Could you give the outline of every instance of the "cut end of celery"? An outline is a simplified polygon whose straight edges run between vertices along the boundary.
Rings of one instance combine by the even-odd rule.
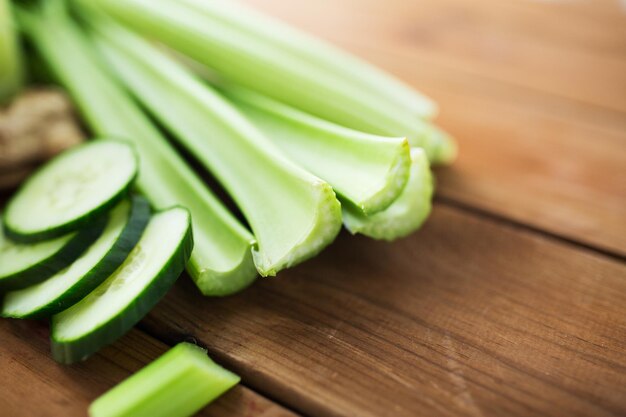
[[[388,207],[397,199],[407,184],[410,173],[411,166],[410,147],[408,141],[405,139],[399,148],[389,171],[385,177],[384,183],[378,192],[360,204],[359,207],[365,215],[370,215],[384,210]]]
[[[187,266],[189,274],[196,285],[203,295],[214,297],[222,297],[231,295],[240,291],[251,285],[256,279],[258,275],[253,259],[251,250],[247,250],[239,262],[233,263],[232,269],[219,271],[212,269],[202,268],[193,263],[193,256]]]
[[[341,206],[331,186],[324,181],[316,180],[313,185],[314,201],[318,202],[314,208],[314,216],[310,226],[299,242],[294,245],[284,254],[272,257],[269,253],[263,251],[263,247],[259,245],[253,248],[252,254],[258,271],[261,276],[274,276],[280,271],[298,264],[315,256],[335,239],[341,228]],[[300,198],[296,194],[293,198]]]
[[[204,349],[189,343],[180,343],[153,362],[94,401],[89,408],[89,416],[94,417],[155,417],[159,416],[178,417],[190,416],[234,386],[240,381],[239,376],[223,368],[211,360]]]
[[[345,227],[353,234],[362,234],[375,239],[392,240],[406,236],[418,229],[428,216],[431,210],[431,200],[433,192],[433,180],[428,160],[424,151],[415,147],[411,152],[412,165],[409,181],[398,199],[384,211],[367,216],[357,212],[346,206],[343,211]]]

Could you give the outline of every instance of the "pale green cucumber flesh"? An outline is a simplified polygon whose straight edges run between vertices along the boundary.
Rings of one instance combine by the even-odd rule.
[[[52,318],[51,329],[52,354],[54,359],[62,363],[71,363],[85,359],[105,345],[111,343],[128,331],[163,297],[182,272],[193,248],[193,241],[189,211],[180,207],[175,207],[156,214],[152,217],[141,238],[129,256],[118,269],[92,292],[76,304]]]
[[[125,142],[108,139],[99,139],[69,150],[50,161],[29,178],[8,203],[4,212],[3,221],[6,235],[18,242],[30,243],[57,237],[84,227],[108,211],[127,194],[138,173],[138,159],[133,147]]]
[[[98,239],[72,264],[41,283],[16,291],[5,294],[2,304],[1,315],[5,317],[24,318],[38,318],[52,315],[61,312],[78,302],[100,284],[122,264],[141,237],[150,217],[150,208],[148,203],[143,197],[135,196],[130,200],[122,200],[110,213],[104,231]]]

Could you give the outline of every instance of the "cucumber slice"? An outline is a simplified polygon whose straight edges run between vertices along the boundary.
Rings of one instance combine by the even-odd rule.
[[[55,239],[34,244],[20,244],[7,239],[0,228],[0,291],[16,290],[34,285],[47,279],[68,266],[81,255],[88,246],[97,239],[104,229],[104,221],[98,221],[89,227],[77,232],[71,233]]]
[[[69,232],[77,230],[87,225],[110,209],[126,195],[138,172],[138,157],[130,144],[121,141],[100,139],[65,152],[47,164],[33,175],[21,188],[9,202],[3,216],[5,232],[12,240],[25,243],[31,243],[61,236]]]
[[[103,233],[72,265],[43,282],[20,290],[7,293],[4,298],[1,311],[2,317],[25,318],[37,318],[51,315],[63,311],[79,301],[93,290],[115,271],[122,264],[139,240],[150,218],[150,208],[148,203],[144,198],[137,196],[130,200],[124,200],[111,211]]]
[[[89,408],[89,416],[94,417],[184,417],[193,415],[203,407],[237,384],[240,380],[239,376],[225,369],[211,360],[204,349],[192,344],[184,342],[179,344],[151,363],[94,401]]]
[[[51,325],[52,356],[61,363],[71,363],[85,359],[103,346],[113,342],[134,326],[165,294],[183,270],[192,250],[193,244],[189,211],[180,207],[176,207],[158,213],[153,216],[140,240],[129,256],[119,268],[99,286],[82,300],[68,309],[54,316]]]

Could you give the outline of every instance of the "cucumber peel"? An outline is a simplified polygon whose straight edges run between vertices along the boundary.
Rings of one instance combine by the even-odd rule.
[[[0,291],[16,290],[34,285],[43,281],[70,265],[91,243],[97,239],[104,229],[104,222],[100,220],[82,230],[54,239],[33,244],[26,244],[16,243],[6,238],[0,229]]]
[[[138,241],[150,218],[150,207],[145,199],[135,195],[131,200],[123,200],[110,212],[104,230],[98,239],[88,247],[86,251],[69,266],[41,283],[16,291],[5,294],[0,312],[3,317],[24,318],[40,318],[58,313],[68,308],[79,301],[101,283],[121,265]]]

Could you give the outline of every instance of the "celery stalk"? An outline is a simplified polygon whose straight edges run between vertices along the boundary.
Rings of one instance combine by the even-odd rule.
[[[342,127],[299,111],[268,98],[240,88],[227,87],[220,89],[237,107],[252,122],[269,138],[294,160],[311,172],[330,183],[339,196],[341,201],[366,214],[372,214],[385,209],[398,197],[404,188],[409,177],[410,163],[410,154],[408,142],[405,138],[394,138],[377,136]]]
[[[91,53],[92,47],[69,19],[55,5],[56,1],[49,1],[43,13],[20,12],[20,22],[60,81],[70,92],[92,130],[101,135],[121,137],[134,143],[140,154],[140,174],[137,182],[140,189],[156,208],[164,208],[177,204],[187,207],[192,214],[195,247],[187,267],[189,273],[201,291],[206,295],[221,296],[231,294],[249,285],[256,277],[251,250],[253,237],[223,206],[211,193],[202,181],[188,166],[121,87],[102,70],[102,66]]]
[[[275,46],[285,59],[296,58],[322,70],[329,76],[335,77],[350,88],[357,88],[365,91],[382,102],[422,118],[433,118],[437,112],[437,105],[431,100],[394,77],[354,56],[267,15],[258,12],[237,1],[229,0],[181,0],[181,2],[201,12],[214,23],[219,23],[234,27],[252,37]]]
[[[214,70],[225,79],[268,96],[319,117],[350,128],[380,135],[407,137],[412,146],[423,147],[433,163],[450,163],[456,154],[456,147],[452,139],[418,116],[415,109],[425,106],[407,103],[407,96],[415,96],[389,77],[382,77],[379,72],[318,43],[293,34],[294,30],[279,27],[228,1],[170,0],[74,0],[88,7],[95,7],[115,17],[130,27],[164,43]]]
[[[11,3],[9,0],[0,0],[0,103],[4,102],[14,95],[21,87],[24,80],[24,75],[23,64],[13,17]]]
[[[409,180],[400,197],[385,210],[368,217],[345,206],[343,213],[344,224],[349,231],[354,234],[359,233],[377,239],[392,240],[406,236],[419,228],[428,216],[431,210],[431,202],[433,190],[433,180],[428,161],[423,150],[414,148],[411,152],[412,166]]]
[[[207,355],[205,350],[195,345],[182,342],[154,361],[95,400],[89,408],[89,417],[189,417],[234,386],[241,380],[238,376],[216,364]]]
[[[335,238],[341,227],[341,208],[330,185],[313,175],[293,162],[229,103],[180,64],[134,34],[110,23],[96,25],[96,42],[100,50],[139,100],[211,171],[238,204],[257,238],[257,244],[252,253],[258,271],[262,276],[274,275],[279,271],[316,255]]]

